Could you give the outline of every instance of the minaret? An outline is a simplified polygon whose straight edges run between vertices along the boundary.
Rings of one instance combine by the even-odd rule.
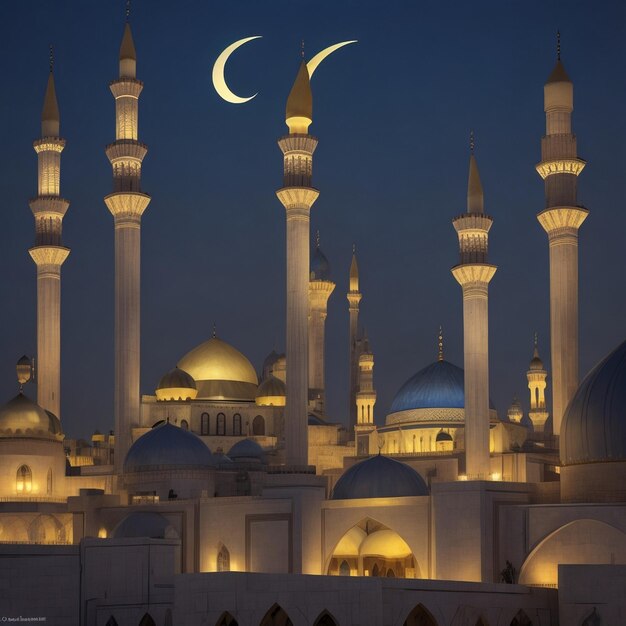
[[[139,423],[140,401],[140,239],[141,218],[150,201],[150,197],[141,192],[140,182],[142,161],[148,148],[138,141],[138,99],[144,84],[136,78],[136,54],[130,26],[127,20],[120,50],[119,69],[119,79],[112,82],[110,88],[115,99],[116,113],[116,141],[105,148],[113,169],[113,192],[103,199],[114,218],[115,238],[115,422],[115,472],[121,473],[127,450],[130,446],[132,426]]]
[[[578,387],[578,231],[588,214],[587,209],[577,205],[577,178],[585,166],[585,162],[577,157],[576,136],[572,133],[571,116],[573,109],[573,85],[566,72],[560,58],[560,37],[557,44],[557,62],[544,87],[544,108],[546,115],[546,134],[542,139],[542,161],[535,167],[545,182],[546,208],[538,214],[537,218],[548,235],[550,263],[550,290],[551,358],[553,389],[553,434],[559,436],[562,417],[569,402]]]
[[[490,472],[489,433],[489,370],[488,347],[488,286],[496,271],[496,266],[488,264],[488,235],[493,219],[484,214],[483,193],[477,164],[473,151],[473,138],[472,134],[467,199],[467,212],[452,221],[459,236],[460,263],[452,269],[453,275],[462,287],[463,299],[464,333],[465,439],[466,473],[469,479],[488,479]]]
[[[319,230],[316,236],[316,248],[311,261],[309,288],[309,319],[308,334],[309,356],[309,402],[312,409],[324,414],[325,404],[325,322],[327,315],[327,302],[335,287],[335,283],[330,280],[330,267],[327,259],[320,248]]]
[[[35,219],[35,245],[28,251],[37,267],[37,367],[38,405],[60,417],[60,346],[61,267],[71,251],[62,245],[62,221],[70,203],[60,196],[60,171],[61,153],[65,146],[65,140],[60,137],[60,117],[55,90],[52,49],[50,53],[50,70],[42,113],[41,138],[33,143],[38,159],[38,195],[29,202]]]
[[[293,466],[308,466],[308,349],[310,210],[320,193],[312,187],[312,158],[318,142],[316,138],[307,133],[312,120],[312,95],[308,70],[303,60],[288,98],[286,108],[286,123],[290,133],[279,139],[278,144],[284,156],[283,187],[276,192],[286,211],[286,265],[287,293],[286,322],[287,401],[285,414],[286,464]]]
[[[374,420],[374,408],[376,401],[376,393],[373,382],[374,356],[370,349],[368,339],[364,338],[363,348],[358,358],[359,373],[358,388],[356,395],[357,423],[355,427],[356,451],[357,455],[364,455],[369,453],[369,434],[375,429]]]
[[[527,374],[528,386],[530,393],[530,409],[529,416],[533,424],[533,430],[537,433],[542,433],[549,414],[546,408],[545,394],[547,375],[548,374],[539,355],[537,337],[535,332],[534,345],[534,352]]]
[[[358,326],[359,306],[362,296],[359,290],[359,277],[356,253],[356,246],[353,244],[353,251],[349,280],[349,290],[347,294],[349,305],[349,345],[350,367],[350,384],[349,407],[350,422],[348,432],[352,433],[357,423],[356,395],[358,388],[359,367],[358,362],[359,355],[358,336]]]

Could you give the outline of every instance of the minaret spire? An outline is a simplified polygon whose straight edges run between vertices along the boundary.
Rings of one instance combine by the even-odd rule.
[[[561,41],[560,30],[557,30],[557,61],[561,61]]]
[[[470,153],[467,212],[452,221],[458,235],[460,254],[460,263],[452,268],[453,275],[462,288],[463,299],[465,392],[465,442],[466,473],[469,479],[488,479],[490,472],[489,432],[489,369],[488,346],[488,286],[496,271],[497,267],[488,263],[488,236],[493,220],[483,212],[483,193],[475,155]]]
[[[141,218],[150,201],[150,197],[141,191],[141,167],[148,148],[138,141],[138,101],[144,84],[136,78],[136,54],[129,22],[126,22],[119,57],[119,79],[109,85],[115,99],[116,119],[116,140],[105,149],[113,169],[113,192],[103,199],[114,218],[115,234],[115,435],[115,472],[121,474],[126,453],[130,447],[132,427],[139,424],[140,400],[139,378],[140,374],[140,244]]]
[[[548,235],[550,264],[550,323],[553,411],[553,435],[559,435],[563,415],[578,386],[578,232],[589,211],[579,205],[577,197],[577,180],[586,163],[577,156],[577,137],[572,131],[571,116],[573,109],[573,85],[560,59],[560,34],[557,32],[557,61],[544,87],[544,109],[546,117],[546,135],[541,139],[542,161],[535,167],[544,181],[545,195],[545,207],[536,217]]]
[[[359,304],[362,298],[362,294],[359,290],[359,274],[356,253],[356,245],[353,243],[352,254],[352,258],[349,275],[349,290],[347,294],[347,298],[349,303],[349,352],[350,374],[349,412],[350,420],[348,430],[349,434],[355,432],[354,428],[357,424],[357,413],[356,396],[359,385],[359,358],[360,350],[358,338],[358,328]]]
[[[444,353],[443,334],[443,330],[441,325],[439,326],[438,343],[438,361],[440,362],[444,360]]]
[[[277,141],[284,157],[283,187],[276,193],[286,212],[286,271],[287,287],[286,322],[287,401],[285,415],[285,435],[286,461],[288,465],[301,467],[308,466],[308,359],[309,276],[310,266],[310,210],[320,193],[312,185],[312,168],[313,154],[319,142],[307,132],[312,120],[312,96],[309,74],[306,64],[303,59],[287,100],[285,121],[290,133]]]
[[[52,47],[50,47],[49,73],[41,119],[41,138],[35,141],[33,145],[38,158],[38,195],[29,202],[35,219],[35,245],[28,251],[37,267],[37,369],[38,405],[60,417],[60,363],[61,267],[71,251],[62,245],[62,221],[70,203],[60,196],[60,177],[61,155],[66,143],[60,136],[60,117],[55,88],[53,68],[54,62]]]

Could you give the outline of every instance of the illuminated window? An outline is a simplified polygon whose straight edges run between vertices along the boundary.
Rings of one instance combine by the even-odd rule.
[[[52,471],[50,467],[47,473],[47,493],[48,495],[52,494],[53,488],[52,475]]]
[[[223,544],[217,556],[217,572],[226,572],[230,571],[230,555],[228,550]]]
[[[181,426],[180,424],[181,429],[185,430],[189,430],[189,426],[188,421],[183,419],[182,421],[181,419]]]
[[[16,489],[18,493],[30,493],[32,490],[32,473],[30,468],[26,465],[22,465],[17,471],[16,484]]]
[[[201,418],[201,435],[208,435],[209,433],[209,414],[207,413],[202,413]]]
[[[224,436],[225,434],[225,416],[222,412],[217,415],[217,433],[215,433],[219,436]]]
[[[242,434],[241,421],[241,415],[236,413],[233,417],[233,435],[237,436]]]

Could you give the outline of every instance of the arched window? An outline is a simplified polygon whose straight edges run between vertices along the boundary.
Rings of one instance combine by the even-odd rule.
[[[265,436],[265,420],[261,415],[257,415],[254,419],[252,424],[253,428],[253,435],[258,436]]]
[[[187,420],[183,419],[184,420],[181,420],[180,428],[184,430],[189,430],[189,424]]]
[[[328,611],[323,611],[321,615],[318,617],[314,623],[314,626],[338,626],[338,622],[334,618]]]
[[[524,611],[520,609],[512,621],[511,620],[510,626],[532,626],[532,623]]]
[[[238,626],[238,623],[232,615],[228,612],[224,612],[217,621],[216,626]]]
[[[224,413],[219,413],[217,416],[217,430],[216,434],[219,436],[224,436],[225,434],[225,417]]]
[[[233,417],[233,435],[238,436],[240,436],[242,433],[241,419],[241,415],[237,413]]]
[[[293,626],[292,622],[285,611],[279,605],[275,604],[268,610],[259,626]]]
[[[403,625],[404,626],[437,626],[437,623],[432,615],[423,605],[418,604],[407,617]]]
[[[217,572],[230,572],[230,555],[228,550],[223,544],[218,552],[217,559]]]
[[[209,435],[209,414],[207,413],[202,413],[201,418],[201,435]]]
[[[350,567],[347,561],[344,559],[341,563],[339,569],[339,575],[342,576],[350,576]]]
[[[52,470],[53,469],[49,468],[47,474],[47,494],[50,495],[52,494],[53,488]]]
[[[374,565],[371,572],[371,576],[374,577],[378,577],[379,575],[379,571],[378,564],[374,564]]]
[[[142,618],[140,622],[139,621],[139,626],[156,626],[156,625],[153,619],[148,612]]]
[[[386,576],[388,578],[395,578],[395,574],[393,570],[394,569],[389,568],[387,571]]]
[[[30,493],[32,490],[32,471],[27,465],[23,465],[18,468],[17,472],[16,481],[16,491],[19,493]]]

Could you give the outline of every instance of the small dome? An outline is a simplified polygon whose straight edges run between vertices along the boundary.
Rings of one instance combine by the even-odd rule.
[[[46,411],[22,393],[20,393],[0,409],[0,436],[21,436],[25,437],[42,436],[49,438],[62,439],[63,435],[59,419],[53,414]]]
[[[256,393],[256,404],[259,406],[286,406],[286,385],[279,379],[272,375],[269,375],[259,386]]]
[[[390,497],[423,496],[428,494],[428,489],[420,474],[408,465],[379,454],[354,465],[344,472],[335,485],[331,499],[379,498]]]
[[[112,533],[112,538],[131,538],[142,537],[162,539],[165,538],[178,538],[178,533],[161,514],[154,512],[134,512],[126,516],[117,524]]]
[[[248,463],[265,463],[265,453],[259,444],[255,441],[251,439],[243,439],[232,446],[227,455],[233,462]]]
[[[626,416],[624,412],[626,405],[626,340],[588,373],[567,407],[561,426],[560,437],[560,448],[561,460],[564,465],[626,460]]]
[[[414,409],[435,408],[464,408],[464,373],[463,369],[445,360],[438,360],[418,372],[404,383],[394,398],[391,406],[390,413]],[[490,409],[494,408],[490,399]]]
[[[192,350],[179,361],[178,367],[188,373],[196,383],[198,391],[198,398],[207,399],[243,401],[253,401],[258,384],[258,379],[255,369],[247,358],[234,347],[216,337],[213,337]]]
[[[172,400],[186,400],[195,399],[197,395],[197,389],[195,381],[192,376],[182,369],[176,367],[164,375],[160,380],[156,390],[157,400],[161,401]]]
[[[214,466],[214,459],[208,447],[193,433],[168,423],[164,423],[154,427],[135,441],[128,451],[124,464],[124,472],[129,473],[154,470],[192,469],[206,469]]]
[[[453,440],[452,436],[448,433],[443,431],[441,431],[437,434],[436,438],[436,442],[452,442]]]
[[[544,370],[544,366],[542,361],[538,355],[539,354],[535,354],[530,363],[529,368],[530,371],[542,371]]]
[[[324,254],[319,246],[317,246],[311,258],[310,269],[310,280],[318,280],[327,281],[331,280],[330,265],[327,258]]]

